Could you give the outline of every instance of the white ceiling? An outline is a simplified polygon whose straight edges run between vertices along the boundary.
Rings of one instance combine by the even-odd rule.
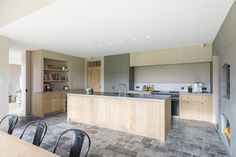
[[[60,0],[54,3],[16,21],[0,29],[0,34],[11,38],[11,47],[25,49],[44,49],[61,52],[72,55],[84,57],[91,57],[140,51],[147,51],[154,50],[206,43],[211,43],[214,39],[228,12],[234,1],[235,0]]]

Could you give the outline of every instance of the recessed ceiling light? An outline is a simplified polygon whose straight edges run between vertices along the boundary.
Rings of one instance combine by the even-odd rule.
[[[145,38],[150,39],[152,37],[149,35]]]
[[[110,42],[109,45],[112,45],[114,43]]]
[[[125,42],[122,40],[119,42],[123,44]]]
[[[136,41],[138,39],[134,38],[133,37],[133,41]]]

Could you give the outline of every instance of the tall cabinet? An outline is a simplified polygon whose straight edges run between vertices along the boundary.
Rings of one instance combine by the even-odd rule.
[[[74,90],[79,89],[84,87],[84,69],[85,59],[80,58],[48,51],[44,50],[37,50],[31,52],[31,80],[32,94],[31,92],[32,97],[31,114],[35,116],[42,117],[52,114],[66,111],[67,105],[67,95],[68,89]]]
[[[130,68],[130,54],[122,54],[120,55],[105,56],[104,59],[104,91],[107,92],[118,92],[120,87],[119,83],[120,84],[124,84],[126,85],[128,90],[133,90],[134,88],[134,68]]]

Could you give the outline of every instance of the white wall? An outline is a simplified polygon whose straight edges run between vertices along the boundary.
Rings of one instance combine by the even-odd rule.
[[[9,55],[8,53],[9,49],[9,42],[8,38],[2,37],[0,35],[0,117],[2,117],[7,114],[8,114],[8,97],[9,79],[9,65],[8,61]]]
[[[22,57],[21,50],[13,49],[9,49],[9,64],[21,65],[22,63]]]
[[[9,95],[13,95],[16,96],[16,91],[18,91],[22,88],[20,86],[21,76],[21,65],[17,65],[11,64],[9,66]]]
[[[187,84],[197,82],[201,82],[207,84],[211,83],[210,82],[210,67],[211,69],[210,63],[196,63],[192,64],[185,64],[165,65],[151,66],[139,67],[135,67],[135,83],[170,83],[183,84]]]
[[[236,77],[236,43],[236,8],[236,3],[235,1],[224,22],[221,27],[213,43],[213,54],[219,56],[219,103],[218,122],[221,122],[221,114],[222,114],[227,117],[230,123],[231,131],[231,136],[230,145],[228,142],[224,137],[225,136],[224,132],[221,131],[223,130],[219,130],[219,134],[222,136],[226,146],[230,151],[230,153],[232,157],[236,157],[236,115],[236,81],[235,83]],[[224,95],[225,88],[224,83],[225,76],[223,72],[223,68],[224,64],[230,64],[230,94],[231,92],[230,100],[226,99]],[[219,128],[220,128],[224,125],[221,123],[219,123]],[[214,92],[214,88],[213,86],[213,90]]]
[[[212,77],[213,94],[213,123],[217,124],[219,123],[218,119],[219,115],[218,112],[219,114],[219,74],[220,70],[219,65],[219,56],[213,56],[212,69],[213,76]]]

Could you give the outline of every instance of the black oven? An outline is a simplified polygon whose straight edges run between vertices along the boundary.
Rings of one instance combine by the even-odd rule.
[[[172,99],[171,102],[171,115],[174,116],[179,116],[179,99]]]
[[[179,92],[177,91],[153,91],[152,94],[157,95],[170,95],[171,97],[171,115],[177,117],[179,116]]]

